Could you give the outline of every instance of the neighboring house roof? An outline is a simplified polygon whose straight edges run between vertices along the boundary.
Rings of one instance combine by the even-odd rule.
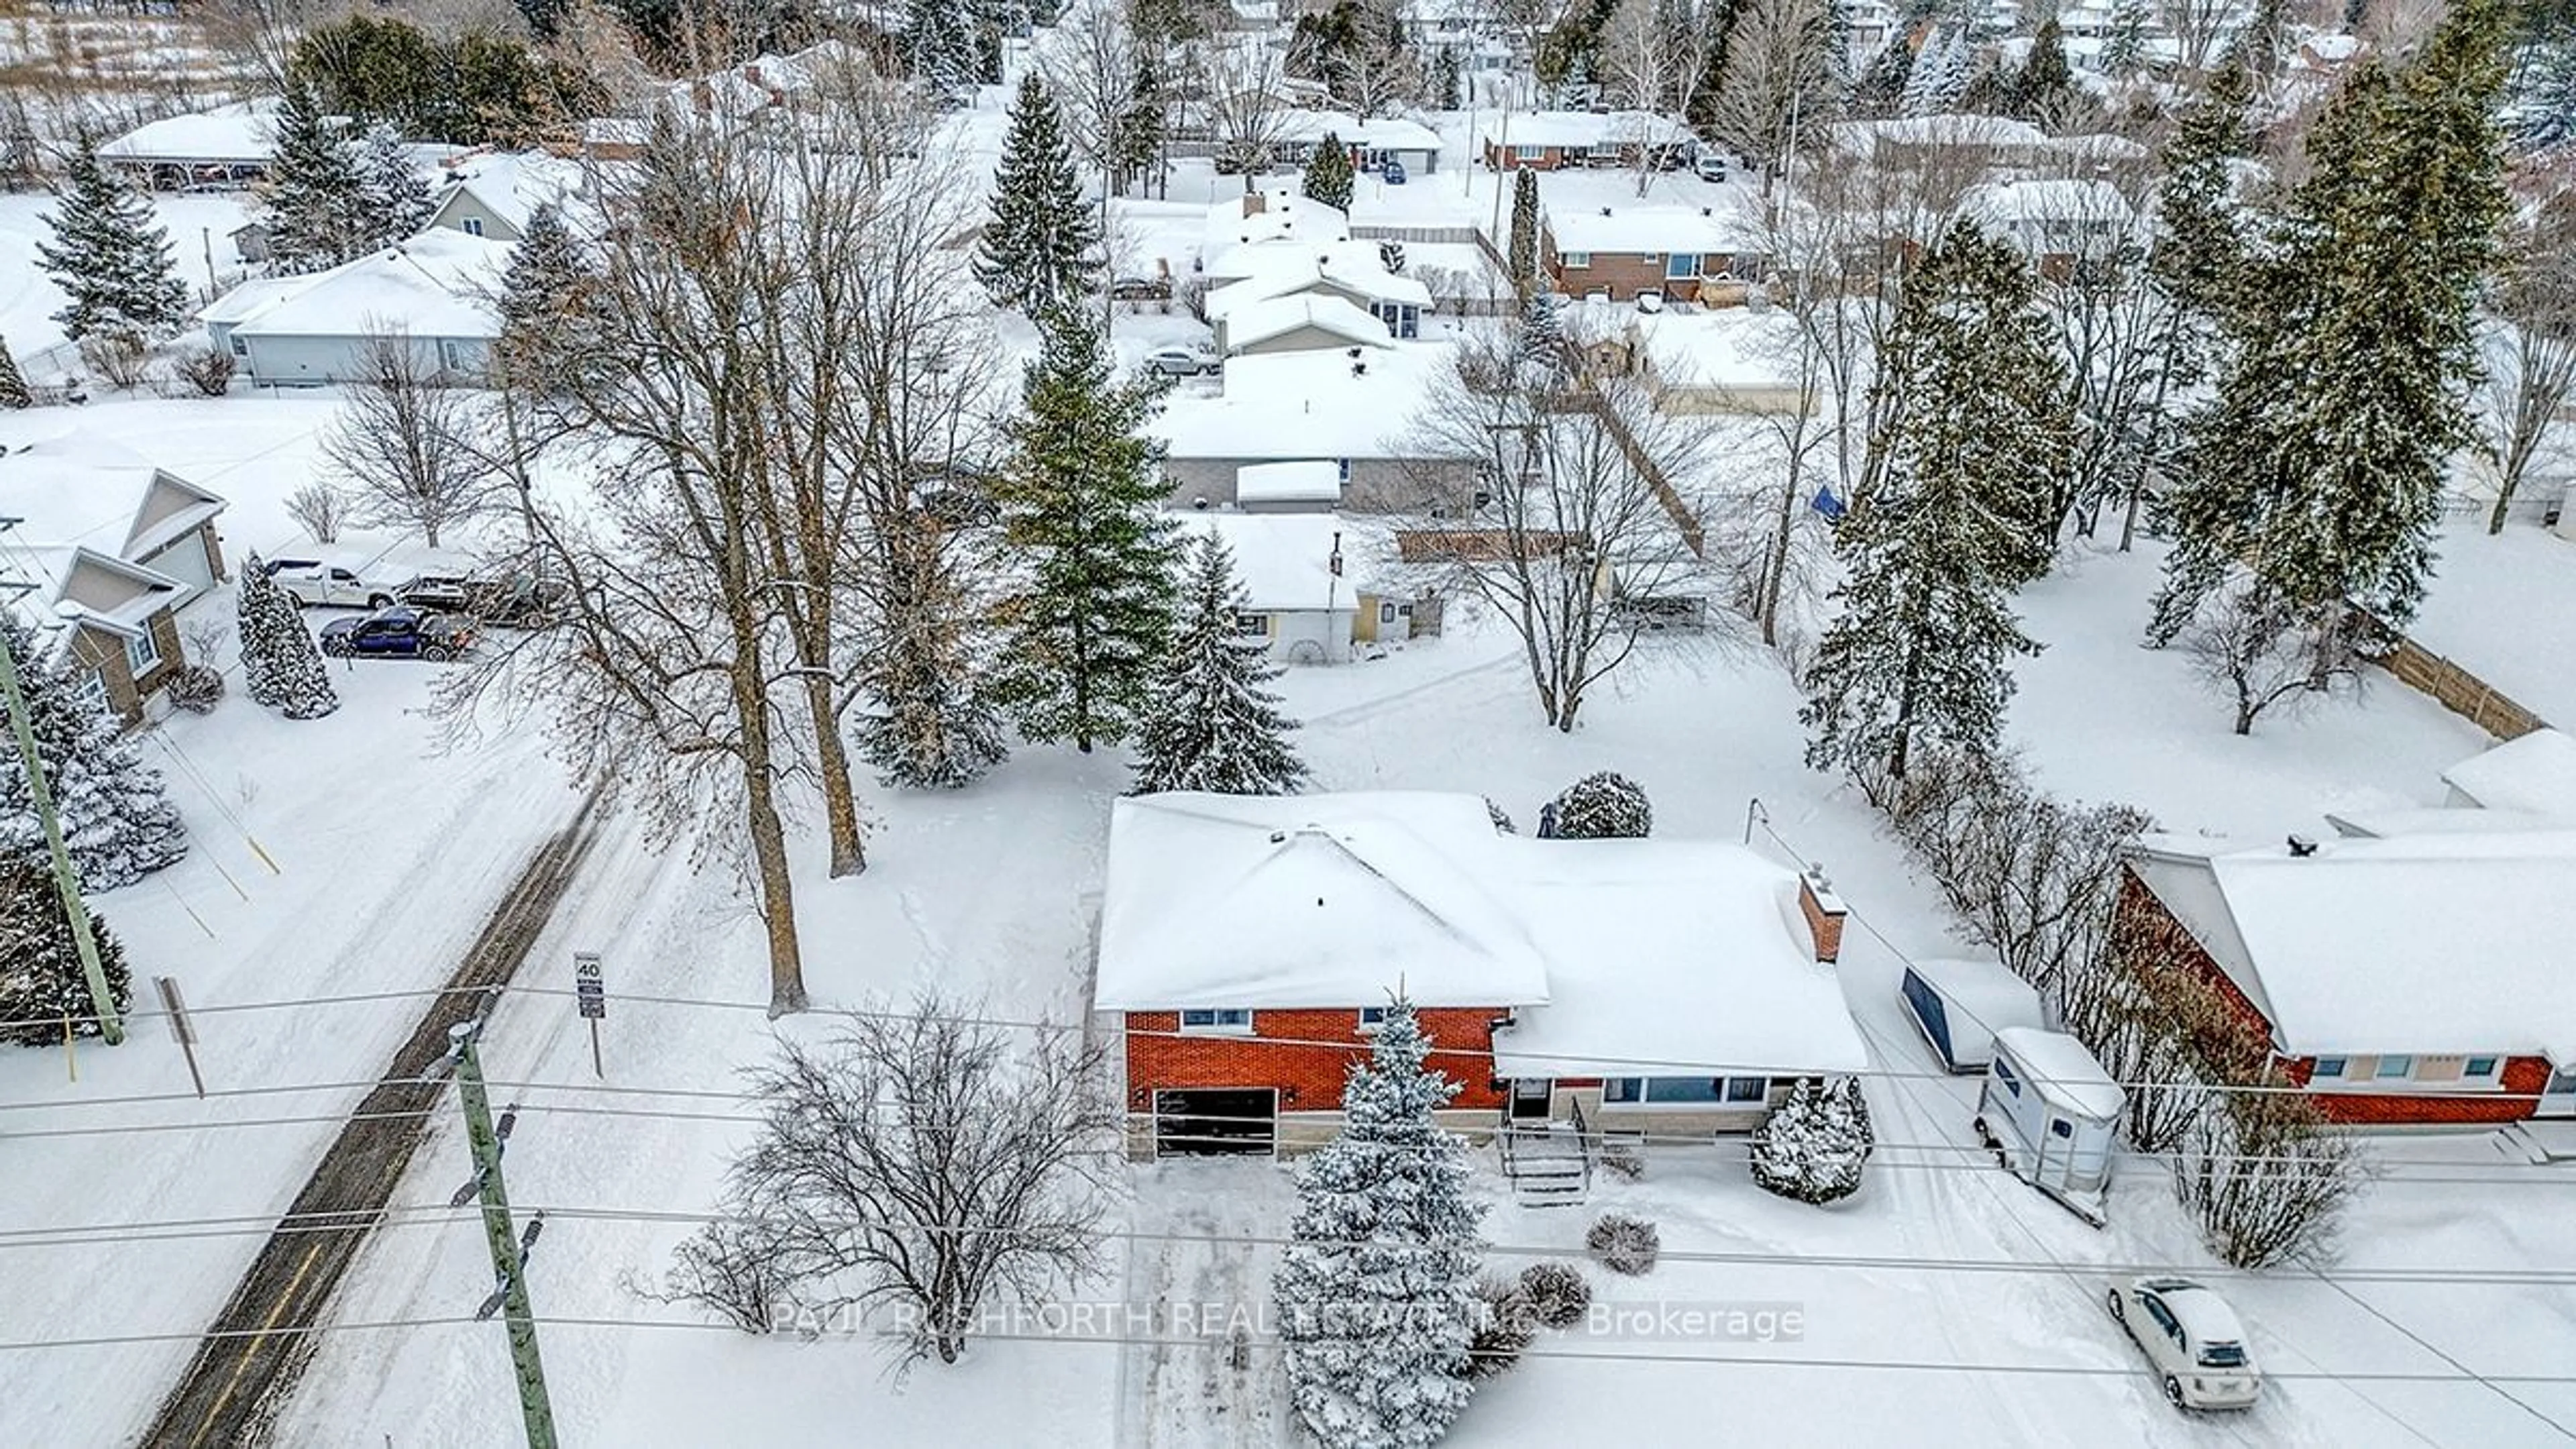
[[[221,497],[162,469],[123,444],[52,415],[32,414],[17,418],[0,415],[0,515],[20,520],[14,537],[25,545],[91,549],[104,555],[132,560],[147,556],[220,514],[226,505]]]
[[[1329,286],[1367,299],[1427,308],[1433,304],[1429,289],[1419,280],[1386,271],[1374,241],[1309,245],[1282,239],[1235,247],[1210,269],[1210,275],[1237,278],[1213,290],[1206,299],[1209,319],[1222,320],[1243,305]]]
[[[1202,254],[1212,260],[1237,245],[1274,238],[1290,238],[1313,243],[1348,241],[1350,224],[1344,211],[1304,197],[1286,188],[1273,188],[1244,194],[1213,204],[1207,209]]]
[[[294,276],[250,279],[238,284],[196,313],[197,320],[210,326],[234,324],[256,315],[277,303],[300,293],[319,281],[325,273]]]
[[[196,162],[264,164],[275,155],[271,121],[278,103],[266,100],[226,105],[202,112],[152,121],[100,145],[97,153],[106,160],[135,162]]]
[[[449,167],[447,177],[434,194],[436,208],[429,225],[441,227],[460,196],[468,196],[515,231],[523,234],[537,209],[552,205],[560,211],[581,191],[583,173],[579,164],[541,153],[480,153],[465,158]]]
[[[1605,112],[1573,111],[1512,112],[1484,123],[1479,129],[1479,143],[1499,146],[1581,148],[1596,146],[1644,144],[1679,145],[1694,139],[1688,129],[1669,117],[1634,110]]]
[[[2281,845],[2245,850],[2225,840],[2148,836],[2130,860],[2141,880],[2269,1020],[2279,1046],[2294,1055],[2468,1051],[2539,1053],[2561,1063],[2576,1062],[2576,999],[2565,964],[2566,941],[2576,937],[2576,830],[2402,835],[2383,839],[2327,839],[2302,859]]]
[[[1539,954],[1488,882],[1495,835],[1481,798],[1463,794],[1372,792],[1290,797],[1254,797],[1180,793],[1120,799],[1113,804],[1094,996],[1102,1009],[1251,1008],[1352,1008],[1383,1003],[1401,988],[1418,1006],[1509,1007],[1546,1001],[1548,974]]]
[[[2486,809],[2522,810],[2561,817],[2576,825],[2576,739],[2556,729],[2544,728],[2491,748],[2442,772],[2444,782]]]
[[[1226,544],[1233,557],[1235,573],[1250,609],[1266,612],[1348,610],[1355,607],[1356,590],[1350,582],[1332,573],[1331,560],[1340,546],[1341,524],[1329,515],[1256,515],[1210,512],[1184,515],[1187,531],[1213,534]],[[1318,466],[1331,473],[1333,463],[1315,465],[1293,464],[1289,467]]]
[[[1371,149],[1437,152],[1442,147],[1439,135],[1425,124],[1399,117],[1379,116],[1360,121],[1344,113],[1298,110],[1290,112],[1278,127],[1281,139],[1297,143],[1321,142],[1328,134],[1349,145]]]
[[[511,245],[439,227],[311,278],[302,286],[245,311],[232,325],[235,336],[356,337],[382,326],[400,327],[416,339],[487,339],[498,336],[501,324],[485,298],[497,292],[510,255]],[[215,306],[229,308],[229,295]]]
[[[1238,468],[1235,496],[1238,504],[1313,503],[1338,504],[1342,492],[1339,466],[1330,459],[1253,464]]]
[[[2022,241],[2072,248],[2088,241],[2093,234],[2115,236],[2134,227],[2138,216],[2119,189],[2105,180],[2060,178],[2004,180],[1979,186],[1962,197],[1961,212],[1988,227],[2000,229]]]
[[[1750,391],[1796,388],[1797,321],[1785,312],[1733,308],[1645,313],[1629,308],[1595,303],[1565,308],[1585,331],[1599,332],[1605,322],[1615,318],[1646,354],[1654,373],[1668,385],[1713,387]]]
[[[1225,324],[1226,345],[1230,353],[1306,329],[1320,330],[1339,340],[1328,349],[1340,356],[1341,344],[1378,349],[1393,347],[1385,322],[1351,302],[1332,293],[1310,292],[1255,302],[1236,309]]]
[[[1232,358],[1226,363],[1221,398],[1172,396],[1146,430],[1167,443],[1171,457],[1258,460],[1439,457],[1443,452],[1418,437],[1415,420],[1449,365],[1452,349],[1436,344],[1390,345],[1365,354],[1365,371],[1355,374],[1353,361],[1344,349],[1322,349]]]
[[[2482,834],[2535,830],[2564,830],[2576,828],[2576,817],[2512,809],[2502,810],[2453,806],[2350,812],[2328,812],[2324,818],[2339,834],[2351,837],[2377,838],[2430,834]]]
[[[1546,221],[1555,247],[1559,253],[1725,255],[1761,248],[1761,232],[1737,211],[1731,204],[1702,207],[1655,205],[1550,208]]]
[[[1835,123],[1828,132],[1833,148],[1852,155],[1866,155],[1880,145],[1903,147],[1941,147],[2016,150],[2032,154],[2049,146],[2049,136],[2031,123],[2001,117],[1955,113]]]

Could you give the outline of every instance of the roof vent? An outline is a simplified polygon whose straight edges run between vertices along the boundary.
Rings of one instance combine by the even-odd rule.
[[[2287,844],[2291,857],[2302,859],[2312,857],[2317,853],[2318,845],[2316,841],[2303,835],[2293,834],[2288,837]]]
[[[1278,844],[1285,843],[1288,838],[1286,831],[1275,830],[1269,834],[1269,843]]]
[[[1713,217],[1713,208],[1705,206],[1700,209],[1700,214],[1704,217]]]
[[[1604,207],[1600,208],[1600,215],[1604,217],[1610,217],[1613,213],[1611,207]]]

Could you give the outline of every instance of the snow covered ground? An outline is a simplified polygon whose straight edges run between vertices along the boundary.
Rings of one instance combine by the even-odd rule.
[[[2562,727],[2576,721],[2576,609],[2576,542],[2531,523],[2511,522],[2502,534],[2490,536],[2478,519],[2455,521],[2443,535],[2436,577],[2411,636],[2426,647],[2451,659],[2512,699]]]
[[[0,194],[0,335],[23,363],[64,344],[63,334],[50,315],[65,306],[67,298],[40,267],[35,246],[53,235],[45,220],[58,204],[53,196],[37,193]],[[195,194],[157,193],[151,197],[156,215],[169,234],[179,276],[201,303],[241,274],[241,264],[229,236],[248,219],[246,191]],[[29,381],[40,385],[54,380],[61,368],[49,370],[30,364]]]

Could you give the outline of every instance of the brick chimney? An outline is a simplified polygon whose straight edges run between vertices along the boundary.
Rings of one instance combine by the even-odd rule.
[[[1811,864],[1799,878],[1799,906],[1810,931],[1817,963],[1831,965],[1837,961],[1848,908],[1834,892],[1820,864]]]

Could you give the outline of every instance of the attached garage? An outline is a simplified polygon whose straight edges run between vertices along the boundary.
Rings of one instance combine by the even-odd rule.
[[[1233,1089],[1159,1089],[1155,1094],[1155,1146],[1156,1156],[1274,1154],[1277,1140],[1277,1091],[1271,1088]]]

